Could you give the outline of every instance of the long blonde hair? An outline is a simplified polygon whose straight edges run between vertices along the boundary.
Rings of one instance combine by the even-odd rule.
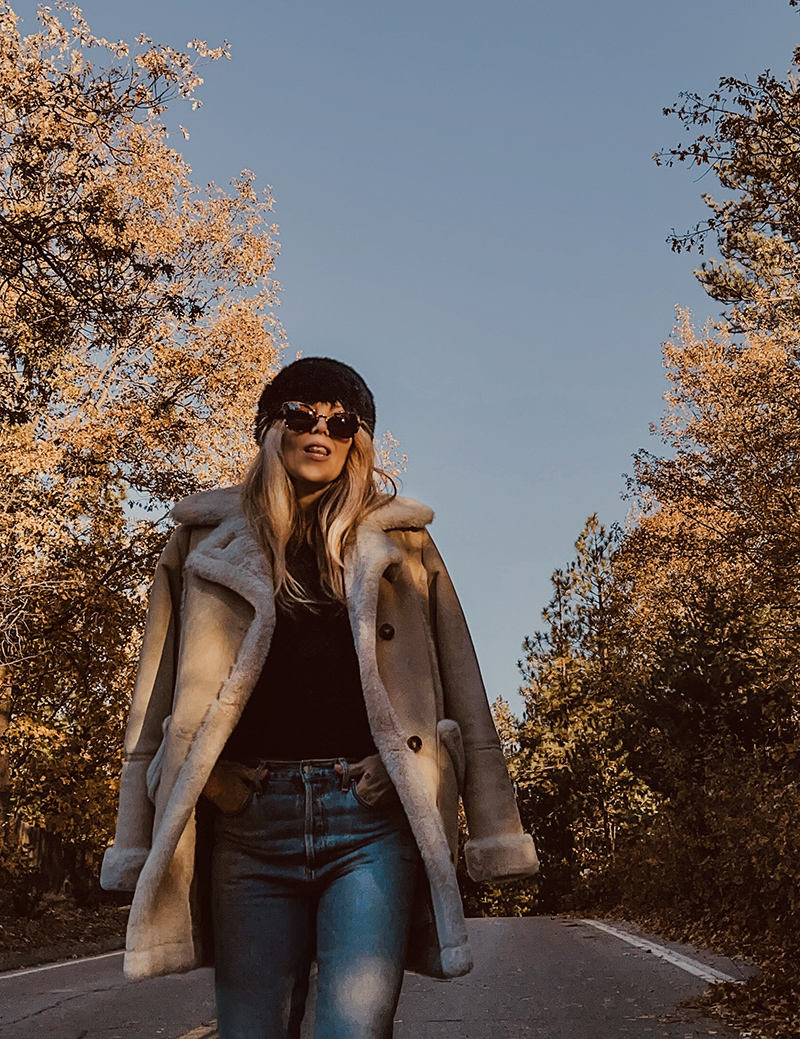
[[[391,477],[375,465],[375,453],[372,438],[361,428],[354,437],[341,474],[320,497],[315,515],[309,519],[298,506],[296,493],[283,463],[282,445],[284,426],[282,422],[274,422],[263,437],[259,451],[246,476],[242,490],[243,510],[263,550],[272,562],[276,599],[288,607],[312,604],[319,601],[288,568],[287,556],[305,540],[311,544],[315,552],[324,597],[341,602],[345,599],[344,574],[344,555],[360,522],[384,501],[386,492],[394,496],[397,490]]]

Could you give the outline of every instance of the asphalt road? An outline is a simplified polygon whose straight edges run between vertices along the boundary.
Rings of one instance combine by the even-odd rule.
[[[673,963],[661,958],[658,945],[647,951],[585,922],[546,918],[471,920],[469,925],[477,966],[469,977],[442,983],[408,975],[396,1018],[395,1039],[707,1039],[738,1039],[739,1034],[680,1008],[679,1003],[702,990],[708,982],[690,971],[716,970],[733,977],[743,977],[743,970],[725,959],[666,942],[678,955]],[[212,973],[209,969],[133,983],[122,978],[120,954],[0,975],[0,1035],[5,1039],[211,1039],[215,1036]],[[308,1017],[306,1034],[313,1035],[313,1011]]]

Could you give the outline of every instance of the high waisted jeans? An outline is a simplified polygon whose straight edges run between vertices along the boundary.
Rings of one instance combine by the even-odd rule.
[[[389,1039],[393,1033],[393,1019],[401,988],[412,898],[421,859],[399,800],[373,807],[359,799],[345,769],[337,773],[334,762],[271,763],[267,776],[238,816],[216,816],[212,888],[216,967],[216,995],[220,1039],[295,1039],[299,1037],[312,959],[318,967],[314,1039]]]

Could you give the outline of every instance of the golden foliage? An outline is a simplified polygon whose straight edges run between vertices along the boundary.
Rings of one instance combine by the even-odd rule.
[[[696,274],[710,295],[728,305],[724,319],[698,331],[684,311],[663,355],[668,383],[664,416],[652,430],[663,442],[657,451],[639,451],[628,487],[631,510],[627,527],[603,569],[592,565],[585,531],[573,565],[552,575],[555,593],[544,615],[550,629],[525,642],[526,715],[512,767],[531,791],[523,802],[529,826],[542,837],[542,886],[556,895],[548,909],[575,903],[631,916],[668,934],[747,952],[765,961],[763,976],[736,990],[717,989],[704,1004],[758,1035],[796,1036],[798,882],[797,777],[800,760],[800,258],[800,215],[796,188],[800,174],[800,48],[786,83],[766,73],[753,83],[726,77],[708,100],[688,93],[676,112],[697,138],[657,157],[711,167],[729,198],[704,197],[712,216],[684,236],[671,235],[673,249],[699,248],[715,237],[722,258],[704,263]],[[597,580],[576,584],[572,575],[593,571],[605,581],[605,624],[588,628],[581,618],[598,618]],[[597,825],[604,805],[629,809],[615,841]],[[615,791],[609,781],[616,776],[629,780]]]
[[[155,525],[166,503],[204,486],[237,480],[252,453],[253,404],[264,381],[278,366],[284,336],[274,313],[279,285],[272,279],[277,246],[271,193],[256,190],[254,173],[243,171],[229,190],[195,188],[188,165],[171,146],[161,117],[172,99],[195,100],[202,64],[228,55],[195,40],[193,57],[140,37],[133,47],[96,38],[74,5],[61,2],[39,12],[39,31],[22,37],[12,8],[0,5],[0,469],[2,484],[0,546],[5,568],[0,594],[0,636],[13,717],[4,738],[16,776],[12,806],[70,836],[79,835],[75,822],[88,798],[97,806],[96,841],[113,812],[112,778],[146,583],[164,536]],[[64,801],[54,804],[54,782]]]

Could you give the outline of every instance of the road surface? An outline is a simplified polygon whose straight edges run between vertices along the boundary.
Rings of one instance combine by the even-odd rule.
[[[450,982],[437,982],[408,975],[396,1017],[395,1039],[707,1039],[738,1039],[738,1033],[680,1008],[679,1003],[704,989],[710,976],[742,978],[746,972],[729,961],[648,936],[653,946],[632,945],[619,937],[620,924],[603,931],[595,924],[563,918],[540,917],[516,919],[484,919],[468,921],[477,967],[468,977]],[[122,978],[120,954],[0,975],[0,1036],[4,1039],[212,1039],[215,1035],[212,971],[206,970],[133,983]],[[309,1014],[306,1033],[311,1039],[314,1013]],[[665,943],[671,959],[661,958]]]

